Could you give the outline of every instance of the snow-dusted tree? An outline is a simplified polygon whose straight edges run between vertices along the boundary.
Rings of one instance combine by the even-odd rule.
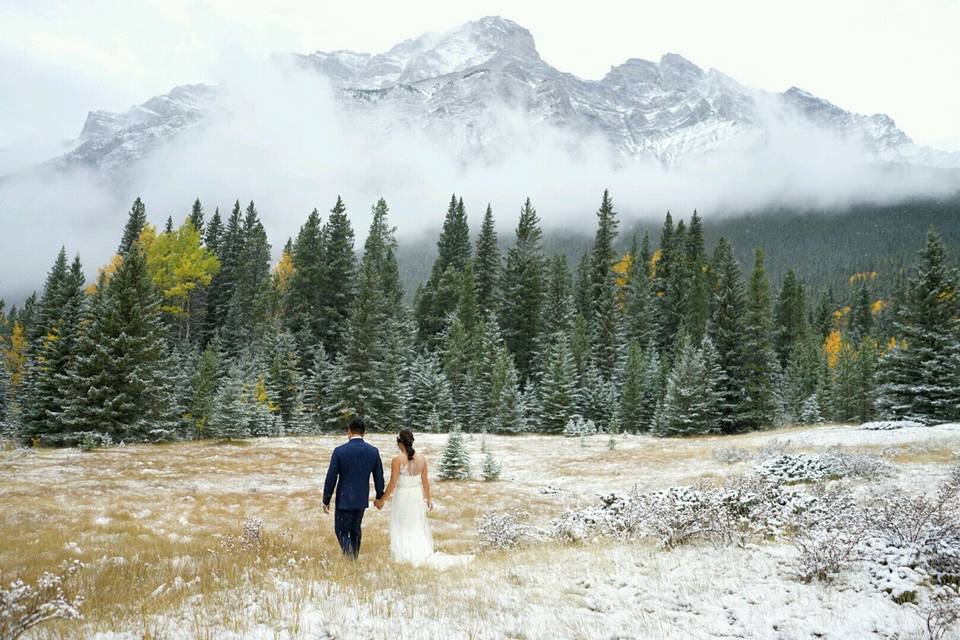
[[[477,295],[479,307],[482,314],[486,314],[494,310],[496,299],[496,291],[500,268],[500,256],[494,219],[491,207],[488,203],[481,226],[480,234],[477,241],[475,264]]]
[[[85,277],[78,257],[68,268],[65,252],[62,248],[56,262],[49,275],[40,303],[40,312],[34,327],[34,339],[30,346],[24,385],[29,392],[24,394],[22,403],[23,437],[28,440],[38,437],[46,444],[57,444],[70,428],[63,422],[63,414],[69,402],[69,392],[64,383],[67,372],[75,363],[85,300],[83,289]]]
[[[294,403],[302,385],[301,366],[297,344],[293,335],[285,329],[278,329],[268,333],[265,337],[263,349],[266,362],[265,375],[266,390],[270,401],[286,425],[291,421]]]
[[[746,311],[744,315],[744,339],[742,357],[744,393],[738,408],[738,420],[742,428],[755,429],[771,426],[777,413],[776,381],[778,373],[778,364],[770,340],[772,328],[772,315],[771,298],[764,263],[764,252],[757,248],[755,255],[755,263],[748,286]]]
[[[443,480],[460,480],[469,478],[470,472],[470,457],[463,439],[463,435],[459,427],[455,427],[449,436],[438,463],[438,477]]]
[[[518,372],[513,365],[512,358],[504,351],[501,358],[497,362],[498,370],[502,370],[502,382],[497,385],[498,396],[496,402],[496,412],[494,424],[494,428],[497,432],[506,433],[517,433],[525,431],[526,425],[524,414],[524,402],[519,386]]]
[[[560,433],[573,414],[577,412],[577,403],[576,372],[567,341],[562,339],[553,345],[549,353],[545,370],[538,387],[541,415],[541,422],[539,430],[549,433]]]
[[[371,400],[371,406],[378,418],[378,426],[385,430],[399,430],[404,422],[404,412],[409,400],[409,385],[410,355],[413,343],[413,328],[405,317],[388,321],[381,339],[380,352],[383,358],[374,364],[377,375],[377,393]]]
[[[732,247],[725,238],[721,238],[716,245],[711,266],[714,281],[713,308],[709,333],[718,352],[718,363],[727,376],[719,389],[721,400],[721,411],[720,428],[725,434],[738,430],[738,410],[744,394],[743,362],[745,333],[742,317],[746,303],[740,267],[733,255]]]
[[[192,398],[190,404],[190,411],[193,421],[194,437],[201,438],[207,436],[207,429],[213,410],[215,395],[224,374],[223,370],[225,358],[219,339],[215,338],[208,343],[201,354],[192,378]]]
[[[164,338],[166,331],[159,313],[160,298],[148,275],[145,258],[138,244],[134,244],[126,253],[112,277],[104,285],[103,278],[90,304],[88,318],[77,346],[77,355],[64,380],[70,389],[70,402],[63,414],[64,423],[73,431],[94,431],[108,434],[114,441],[167,439],[175,427],[169,384],[170,373]]]
[[[603,378],[602,368],[591,363],[586,372],[584,381],[578,392],[579,399],[578,404],[580,412],[585,418],[594,422],[601,431],[608,431],[615,418],[620,410],[620,404],[616,381]]]
[[[817,394],[813,393],[802,402],[799,413],[798,420],[800,424],[816,424],[824,421],[821,412]]]
[[[407,424],[414,429],[432,430],[437,422],[444,428],[451,428],[457,425],[453,408],[453,404],[449,381],[440,369],[436,355],[419,355],[411,365],[410,384],[410,398],[407,408]],[[432,412],[436,414],[436,422],[430,419]]]
[[[596,424],[591,420],[585,419],[578,414],[573,414],[564,426],[561,433],[565,437],[582,437],[596,434],[598,430]]]
[[[646,429],[647,425],[644,418],[644,368],[643,353],[638,341],[634,339],[628,345],[627,356],[621,391],[620,420],[623,430],[629,433],[637,433]]]
[[[121,241],[117,253],[123,255],[130,249],[139,238],[146,224],[146,218],[145,207],[139,196],[134,202],[130,211]]]
[[[252,400],[247,385],[247,373],[244,366],[238,363],[232,366],[223,380],[215,396],[212,414],[208,424],[207,432],[211,437],[229,439],[236,439],[245,438],[251,436],[249,425],[252,413]]]
[[[704,358],[704,348],[696,349],[685,339],[680,339],[674,365],[667,381],[666,392],[657,418],[654,434],[662,436],[677,436],[715,433],[718,428],[719,410],[719,400],[713,368]]]
[[[819,353],[820,349],[813,336],[806,336],[794,343],[792,351],[787,360],[787,365],[783,377],[781,394],[783,399],[785,416],[787,422],[799,420],[803,404],[816,390],[822,361]]]
[[[536,369],[537,364],[534,360],[540,335],[541,309],[545,288],[544,283],[544,260],[542,255],[540,219],[528,197],[521,211],[514,245],[508,249],[501,281],[501,300],[499,316],[506,344],[513,355],[522,380],[526,380]]]
[[[495,481],[500,478],[502,471],[502,467],[500,463],[493,454],[484,434],[481,449],[483,454],[482,473],[484,481]]]
[[[920,261],[909,284],[907,297],[895,325],[900,333],[896,345],[883,359],[881,366],[881,384],[878,404],[880,411],[887,417],[909,419],[931,424],[957,419],[960,415],[960,293],[956,269],[949,265],[944,244],[937,234],[929,231],[925,248],[920,253]]]

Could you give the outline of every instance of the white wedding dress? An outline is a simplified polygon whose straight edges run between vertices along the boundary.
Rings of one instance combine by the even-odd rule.
[[[424,462],[416,459],[401,466],[398,482],[391,501],[390,528],[390,542],[392,561],[420,566],[424,565],[440,569],[470,561],[473,556],[455,556],[435,552],[423,491],[421,476]]]

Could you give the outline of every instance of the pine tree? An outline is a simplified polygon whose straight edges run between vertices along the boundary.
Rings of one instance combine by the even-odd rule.
[[[774,325],[775,329],[774,344],[781,367],[786,367],[797,343],[805,339],[807,334],[807,312],[803,285],[791,269],[786,274],[774,309]]]
[[[708,332],[718,353],[718,364],[726,374],[725,380],[718,389],[721,400],[720,430],[725,433],[732,433],[739,429],[738,411],[744,395],[744,371],[743,367],[745,338],[745,330],[742,317],[746,303],[739,265],[733,255],[732,248],[726,238],[719,238],[712,260],[712,270],[715,275],[714,307]]]
[[[637,340],[641,345],[647,343],[656,333],[656,325],[655,304],[648,272],[649,258],[649,238],[645,235],[643,241],[643,249],[638,252],[635,241],[631,253],[631,260],[630,267],[627,273],[627,280],[624,296],[624,321],[625,339],[630,340]]]
[[[470,474],[470,463],[469,454],[463,440],[463,435],[459,428],[455,428],[451,433],[441,455],[438,465],[438,475],[441,480],[461,480],[468,479]]]
[[[204,231],[204,215],[202,206],[198,197],[192,205],[191,213],[189,215],[189,219],[195,230],[203,237]]]
[[[346,345],[349,317],[355,293],[355,278],[354,233],[346,214],[346,209],[339,195],[323,231],[325,243],[320,284],[318,294],[321,306],[321,338],[325,349],[330,356],[335,358],[345,349]]]
[[[508,250],[503,274],[501,312],[500,317],[504,338],[509,349],[514,355],[519,373],[524,380],[534,372],[537,364],[533,361],[540,333],[541,308],[544,291],[544,276],[540,222],[531,200],[527,198],[521,211],[516,233],[515,244]]]
[[[577,413],[577,397],[576,372],[568,344],[565,340],[559,340],[551,347],[541,381],[538,387],[542,416],[542,423],[539,430],[548,433],[560,433],[573,414]]]
[[[816,392],[821,366],[819,350],[819,345],[809,336],[794,344],[792,352],[787,362],[784,377],[783,399],[787,421],[800,420],[804,404]]]
[[[867,336],[871,335],[874,327],[874,320],[870,293],[867,283],[866,278],[861,279],[851,311],[849,330],[854,339],[859,340]]]
[[[201,354],[192,378],[192,385],[193,393],[190,405],[190,411],[193,421],[194,437],[199,438],[207,437],[209,433],[209,424],[213,414],[215,396],[219,387],[224,374],[225,357],[219,340],[215,338],[208,343]]]
[[[431,347],[435,347],[449,315],[456,307],[457,303],[456,298],[451,299],[440,292],[441,281],[445,276],[449,282],[459,282],[459,273],[465,266],[471,255],[469,229],[462,198],[458,201],[454,194],[451,198],[437,245],[438,255],[433,265],[430,277],[418,296],[416,307],[416,319],[418,327],[418,337],[421,344]]]
[[[77,355],[64,381],[69,387],[70,404],[64,409],[63,422],[73,431],[95,431],[107,434],[115,441],[168,439],[175,421],[169,390],[170,364],[164,340],[165,329],[159,311],[160,297],[148,275],[145,257],[139,245],[135,244],[126,252],[112,279],[98,287],[91,304],[85,329],[77,343]]]
[[[214,222],[212,220],[207,235],[207,246],[219,257],[220,269],[210,282],[205,322],[205,340],[209,340],[217,333],[223,334],[239,276],[238,272],[245,243],[241,210],[239,201],[236,202],[221,236],[213,235]],[[216,238],[216,246],[210,245]]]
[[[482,473],[484,481],[490,482],[498,480],[500,478],[502,471],[501,465],[493,455],[485,441],[484,440],[483,450],[484,456],[483,460]]]
[[[233,284],[233,291],[227,307],[223,338],[226,350],[233,356],[237,356],[245,346],[251,344],[267,319],[268,302],[270,287],[270,245],[252,200],[247,207],[240,233],[242,239],[239,258],[235,265],[235,271],[232,276]]]
[[[598,225],[591,253],[590,268],[591,294],[592,303],[590,317],[594,360],[605,381],[612,377],[619,345],[617,333],[620,306],[617,297],[617,290],[614,273],[612,267],[617,258],[613,247],[617,237],[618,221],[609,192],[605,189],[600,208],[597,213]]]
[[[769,339],[772,329],[771,298],[764,263],[764,251],[756,249],[755,262],[750,278],[747,294],[747,305],[744,320],[745,339],[743,347],[744,395],[737,412],[741,425],[749,430],[772,425],[777,412],[775,380],[777,375],[777,361]]]
[[[960,417],[960,298],[958,294],[958,277],[956,269],[948,265],[944,244],[937,234],[929,231],[925,248],[920,253],[920,262],[910,279],[906,299],[895,324],[899,332],[896,345],[882,360],[878,406],[882,414],[891,418],[904,418],[931,424],[954,420]]]
[[[250,437],[250,423],[253,412],[252,403],[246,384],[247,373],[242,363],[236,363],[231,367],[223,381],[215,397],[212,414],[208,425],[208,432],[211,437],[226,439],[230,440]]]
[[[222,259],[221,247],[225,231],[224,230],[219,208],[217,207],[205,230],[197,229],[202,231],[204,235],[204,243],[207,248],[220,258]]]
[[[496,291],[501,259],[495,225],[491,206],[488,204],[482,223],[479,237],[477,241],[475,266],[476,278],[477,297],[480,310],[484,315],[494,310],[496,301]]]
[[[638,433],[644,430],[647,426],[644,420],[644,390],[643,386],[644,366],[642,349],[638,341],[635,339],[630,341],[627,351],[627,358],[621,392],[621,401],[620,408],[622,429],[628,433]]]
[[[266,337],[266,353],[265,382],[270,404],[275,408],[275,413],[281,417],[284,425],[290,425],[293,418],[294,407],[302,385],[301,368],[297,345],[293,336],[289,331],[279,329]]]
[[[657,417],[654,433],[659,436],[692,435],[713,433],[718,429],[719,399],[709,366],[704,357],[704,350],[695,348],[685,339],[681,339],[678,344],[676,360],[667,381],[666,391],[660,411]]]
[[[117,253],[124,256],[138,239],[147,222],[144,204],[138,196],[134,202],[130,211],[124,231]]]
[[[560,337],[564,335],[568,335],[573,325],[574,313],[574,304],[573,285],[566,258],[562,255],[557,255],[550,258],[547,263],[547,285],[542,307],[541,332],[543,346],[542,351]]]
[[[420,355],[412,362],[410,376],[410,399],[407,408],[407,423],[414,429],[430,430],[436,422],[443,428],[449,428],[456,424],[450,385],[442,371],[435,355]],[[435,420],[430,419],[432,412],[436,414]]]
[[[322,223],[318,211],[314,209],[300,229],[296,239],[292,246],[291,256],[294,268],[284,301],[288,326],[295,335],[306,335],[310,338],[300,345],[303,349],[312,348],[321,341],[323,319],[321,311],[323,303],[321,298],[323,283],[324,243]]]
[[[38,436],[46,444],[59,444],[66,431],[62,416],[68,402],[62,380],[75,361],[85,300],[83,289],[85,279],[79,257],[75,258],[69,268],[65,267],[65,254],[62,249],[49,276],[39,306],[38,321],[33,328],[37,334],[29,349],[27,373],[24,381],[29,393],[23,394],[21,419],[23,424],[22,437],[28,441]]]

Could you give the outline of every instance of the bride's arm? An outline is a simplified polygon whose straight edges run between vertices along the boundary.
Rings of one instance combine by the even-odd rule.
[[[429,510],[433,510],[433,505],[431,497],[431,493],[429,479],[428,467],[425,457],[424,459],[424,465],[421,474],[423,493]]]
[[[382,500],[385,502],[389,499],[398,484],[400,468],[400,463],[399,459],[395,457],[391,463],[391,475],[389,483],[384,493]]]

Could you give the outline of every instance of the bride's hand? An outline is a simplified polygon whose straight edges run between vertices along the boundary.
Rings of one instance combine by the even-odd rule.
[[[432,500],[428,499],[427,502],[427,504],[428,510],[432,511],[434,508],[434,506]]]

